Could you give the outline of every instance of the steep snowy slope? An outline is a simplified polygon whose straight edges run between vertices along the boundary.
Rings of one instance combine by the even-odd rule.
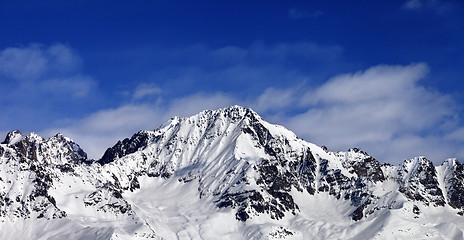
[[[84,152],[71,139],[58,135],[46,140],[32,133],[26,136],[17,131],[11,132],[0,146],[0,239],[61,239],[65,237],[73,239],[326,239],[384,239],[413,237],[436,239],[462,239],[464,227],[464,166],[455,159],[450,159],[437,167],[423,157],[411,159],[398,166],[382,165],[370,155],[356,148],[343,152],[333,152],[300,139],[285,128],[267,123],[251,109],[234,106],[214,111],[204,111],[191,117],[173,119],[154,131],[141,131],[109,148],[99,161],[88,160]]]

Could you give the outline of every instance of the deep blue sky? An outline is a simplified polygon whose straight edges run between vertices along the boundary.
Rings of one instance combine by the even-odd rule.
[[[151,129],[169,118],[169,114],[187,115],[206,108],[215,108],[230,104],[240,104],[253,108],[267,120],[284,125],[309,141],[327,145],[334,150],[345,150],[353,145],[363,148],[381,160],[394,162],[420,154],[441,160],[446,157],[464,157],[464,132],[462,117],[464,94],[464,3],[458,0],[348,1],[100,1],[78,1],[71,3],[64,1],[0,1],[0,103],[4,108],[0,125],[0,132],[4,134],[10,130],[35,131],[48,135],[57,130],[66,133],[86,147],[81,141],[98,141],[92,135],[116,133],[99,145],[103,149],[116,139],[128,136],[137,129]],[[350,89],[329,88],[339,74],[352,74],[350,81],[359,89],[374,92],[370,88],[369,69],[376,73],[370,77],[388,78],[400,72],[409,75],[398,82],[410,82],[396,90],[397,96],[380,92],[389,98],[356,98],[358,102],[350,102],[351,95],[338,102],[318,96],[326,87],[329,95]],[[367,108],[363,105],[374,100],[393,103],[383,123],[381,118],[361,124],[370,112],[379,110],[379,106]],[[333,116],[335,124],[350,122],[354,124],[332,132],[329,124],[326,139],[323,133],[312,134],[305,122],[316,125]],[[334,113],[337,108],[346,109],[345,104],[354,110],[358,105],[365,111],[345,119]],[[362,136],[389,135],[384,139],[352,138],[342,129],[356,129],[355,133]],[[106,124],[109,132],[99,132],[92,123],[103,121],[113,122],[121,117],[120,124]],[[445,141],[447,149],[428,152],[430,147]],[[397,146],[400,141],[417,142],[407,150]],[[153,120],[123,119],[126,114],[142,116]],[[391,85],[388,79],[374,86],[387,91],[381,84]],[[89,149],[95,157],[104,150]],[[436,107],[419,111],[423,105]],[[196,104],[184,109],[179,106],[188,104]],[[412,96],[402,100],[403,93]],[[386,132],[375,132],[384,128]],[[362,82],[355,80],[361,76]]]

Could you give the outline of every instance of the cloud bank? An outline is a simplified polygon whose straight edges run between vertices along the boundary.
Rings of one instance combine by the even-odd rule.
[[[89,76],[80,73],[80,68],[82,61],[78,55],[69,47],[60,43],[56,43],[48,47],[38,44],[32,44],[28,46],[6,48],[0,52],[0,76],[3,81],[9,81],[11,87],[16,90],[9,91],[10,97],[23,98],[31,97],[35,95],[39,98],[48,93],[57,94],[65,93],[74,97],[86,97],[91,90],[95,88],[96,82]]]
[[[456,104],[451,97],[420,85],[420,81],[429,71],[426,64],[412,64],[407,66],[392,66],[380,65],[357,73],[340,75],[332,78],[322,85],[303,94],[299,103],[305,108],[305,112],[285,119],[289,127],[300,135],[319,144],[325,144],[334,150],[345,149],[350,146],[363,148],[382,161],[399,162],[405,159],[424,154],[438,163],[449,157],[460,156],[458,149],[462,147],[462,143],[443,140],[450,129],[458,125],[458,120]]]
[[[184,97],[170,100],[168,103],[160,100],[148,103],[133,103],[110,109],[106,109],[96,112],[85,118],[76,120],[67,124],[67,126],[60,128],[49,128],[40,132],[45,136],[51,136],[58,132],[70,137],[83,147],[90,157],[94,159],[99,159],[107,148],[114,145],[117,141],[131,136],[139,130],[153,130],[174,116],[190,116],[207,109],[216,109],[226,107],[237,103],[237,99],[221,93],[211,94],[199,93]]]
[[[2,87],[0,89],[0,101],[4,116],[12,116],[3,119],[0,124],[0,128],[5,128],[16,123],[30,122],[31,128],[40,128],[56,120],[56,118],[64,118],[59,112],[70,114],[69,109],[75,108],[76,113],[79,104],[87,104],[92,92],[96,90],[98,83],[90,76],[81,72],[82,60],[69,46],[59,43],[48,46],[37,44],[31,44],[26,46],[12,47],[0,50],[0,79]],[[67,113],[63,109],[68,109]]]
[[[333,60],[337,62],[343,49],[335,46],[330,47],[307,43],[266,45],[261,42],[256,42],[247,48],[232,46],[212,49],[199,45],[170,53],[164,60],[170,67],[155,69],[151,78],[125,89],[125,95],[113,103],[93,108],[87,101],[102,93],[95,78],[84,73],[81,68],[82,60],[69,46],[58,44],[47,46],[33,44],[25,47],[7,48],[0,52],[0,77],[3,81],[0,100],[4,107],[5,120],[0,130],[6,133],[15,121],[42,122],[41,127],[30,129],[49,136],[59,132],[71,137],[87,151],[92,158],[99,158],[108,147],[140,130],[152,130],[174,116],[189,116],[206,109],[215,109],[237,104],[252,108],[268,121],[285,126],[307,141],[326,146],[333,150],[345,150],[352,147],[360,147],[382,162],[398,163],[407,158],[424,155],[438,164],[448,157],[464,158],[464,128],[460,119],[459,104],[450,96],[425,86],[420,82],[432,70],[424,63],[415,63],[408,65],[381,65],[329,77],[324,81],[314,81],[314,73],[327,68],[327,63]],[[57,114],[61,108],[68,114],[77,112],[77,106],[84,106],[87,111],[70,117]],[[306,73],[304,63],[313,68]],[[324,63],[313,64],[318,59]],[[236,89],[250,90],[245,93]],[[167,80],[165,84],[158,79]],[[296,68],[294,62],[301,65]],[[223,88],[215,88],[219,84]]]
[[[463,157],[462,146],[464,146],[463,127],[459,128],[456,104],[450,96],[422,86],[419,81],[430,71],[425,63],[402,66],[379,65],[359,72],[337,75],[318,87],[310,88],[301,85],[286,89],[270,88],[265,90],[256,98],[243,100],[235,96],[219,92],[212,94],[199,93],[167,101],[160,100],[147,104],[134,103],[113,109],[102,110],[76,122],[65,128],[48,130],[52,132],[60,131],[78,140],[94,159],[100,157],[105,148],[141,129],[154,129],[173,116],[189,116],[206,109],[215,109],[231,105],[238,104],[253,108],[267,120],[285,126],[308,141],[327,146],[333,150],[345,150],[351,147],[361,147],[382,162],[398,163],[405,159],[420,155],[424,155],[438,164],[448,157]],[[297,106],[300,113],[288,113],[287,108]]]

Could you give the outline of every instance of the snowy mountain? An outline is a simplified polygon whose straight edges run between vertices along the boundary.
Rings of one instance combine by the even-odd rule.
[[[283,127],[267,123],[251,109],[233,106],[215,111],[204,111],[194,116],[183,118],[175,117],[155,131],[141,131],[109,148],[100,160],[89,160],[82,149],[70,139],[59,134],[46,140],[34,133],[25,135],[18,131],[11,131],[0,145],[0,239],[265,239],[402,239],[407,238],[462,239],[464,228],[464,167],[457,159],[448,159],[440,167],[423,157],[407,160],[398,166],[380,163],[374,158],[356,147],[345,152],[333,152],[300,139]]]

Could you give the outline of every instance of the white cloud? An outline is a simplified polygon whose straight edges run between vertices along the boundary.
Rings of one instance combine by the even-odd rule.
[[[12,47],[4,49],[0,53],[0,74],[11,78],[15,80],[36,80],[44,77],[51,72],[65,72],[74,71],[80,64],[80,58],[72,52],[70,48],[62,44],[57,43],[46,48],[38,44],[32,44],[26,47]]]
[[[321,86],[308,92],[302,96],[301,102],[306,109],[304,113],[286,118],[287,125],[299,135],[317,143],[326,145],[336,150],[354,147],[361,147],[382,161],[397,162],[416,155],[418,149],[423,150],[422,154],[427,155],[438,162],[444,160],[434,158],[444,156],[447,150],[450,158],[456,151],[446,147],[446,143],[436,140],[444,137],[432,135],[435,129],[439,129],[445,123],[454,119],[456,113],[450,97],[419,85],[418,80],[426,75],[428,69],[425,64],[412,64],[407,66],[387,66],[383,65],[370,68],[365,71],[337,76],[331,79]],[[437,146],[431,150],[430,146]],[[407,140],[412,141],[406,145]]]
[[[125,105],[118,108],[101,110],[85,118],[71,122],[65,127],[57,129],[55,128],[45,130],[40,133],[46,136],[50,136],[59,132],[70,137],[80,145],[87,153],[89,157],[97,159],[102,156],[103,152],[109,147],[114,145],[118,141],[130,136],[139,130],[144,129],[149,129],[153,128],[154,124],[159,118],[158,112],[152,106],[146,105]]]
[[[104,133],[124,132],[128,129],[133,130],[140,130],[142,126],[147,127],[148,126],[158,119],[158,114],[156,113],[154,108],[148,105],[124,105],[118,108],[102,110],[89,116],[79,123],[80,127],[88,134],[91,134],[95,132]]]
[[[166,101],[160,95],[156,101],[149,103],[136,103],[128,104],[112,109],[101,110],[85,118],[68,123],[65,128],[45,130],[49,135],[60,132],[76,140],[92,158],[99,158],[108,147],[142,129],[154,129],[174,116],[190,116],[206,109],[216,109],[236,104],[252,107],[268,121],[280,124],[294,131],[297,135],[317,144],[327,146],[333,150],[345,150],[352,147],[360,147],[382,162],[398,163],[405,159],[420,155],[424,155],[438,164],[448,157],[463,157],[464,151],[460,150],[464,144],[463,130],[453,121],[457,121],[456,111],[453,107],[454,103],[450,97],[430,89],[425,88],[418,83],[426,74],[429,68],[424,64],[412,64],[407,66],[394,66],[380,65],[357,73],[335,76],[320,86],[308,91],[302,86],[296,86],[288,89],[268,88],[259,96],[246,100],[241,100],[235,96],[219,92],[212,94],[199,93]],[[289,108],[297,108],[300,113],[295,115]]]
[[[287,43],[278,44],[270,46],[265,44],[260,41],[256,41],[247,49],[248,53],[247,55],[250,60],[265,60],[269,62],[275,62],[280,63],[284,61],[290,61],[294,64],[293,59],[304,59],[308,60],[315,59],[322,61],[331,61],[339,57],[343,51],[342,47],[336,45],[330,46],[325,46],[307,42]]]
[[[52,93],[56,95],[69,95],[75,98],[87,97],[90,91],[96,87],[96,82],[89,76],[76,75],[70,77],[59,79],[54,79],[42,81],[39,85],[40,89],[46,92]]]
[[[48,64],[48,60],[41,49],[36,45],[32,45],[27,48],[7,48],[0,52],[0,74],[10,77],[14,79],[32,79],[39,78],[43,73],[47,71]]]
[[[107,148],[113,146],[117,141],[131,136],[139,130],[153,130],[174,116],[188,116],[196,114],[201,111],[207,109],[215,109],[235,104],[237,101],[231,97],[221,93],[213,94],[202,94],[200,93],[173,100],[166,104],[160,100],[150,104],[128,104],[112,109],[107,109],[96,112],[85,118],[69,122],[66,127],[47,129],[40,132],[45,136],[50,136],[59,132],[74,139],[87,153],[92,158],[99,159]]]
[[[172,100],[168,105],[168,108],[165,109],[165,115],[167,119],[173,116],[190,116],[196,114],[202,110],[215,109],[221,108],[237,104],[244,103],[233,97],[224,93],[219,93],[209,94],[199,93],[176,99]]]
[[[279,111],[290,106],[295,103],[299,100],[297,88],[280,89],[272,88],[272,87],[265,90],[254,102],[252,106],[254,110],[260,112],[275,111]]]
[[[462,141],[464,142],[464,127],[463,127],[456,129],[445,136],[445,139],[449,140],[453,140]]]
[[[74,115],[86,108],[95,108],[86,104],[98,102],[99,95],[95,94],[98,86],[97,81],[91,76],[82,73],[80,67],[82,63],[80,57],[69,47],[63,44],[57,43],[49,45],[32,44],[25,46],[7,48],[0,51],[0,81],[4,87],[0,92],[0,100],[5,116],[0,126],[4,130],[9,130],[19,128],[23,130],[37,131],[48,126],[59,118],[66,118]],[[90,98],[91,94],[95,98]]]
[[[255,92],[270,87],[276,87],[289,86],[300,83],[309,77],[325,75],[329,72],[338,71],[342,58],[343,48],[336,45],[321,45],[305,42],[275,44],[269,45],[259,40],[246,47],[229,46],[213,49],[200,45],[196,45],[188,48],[167,53],[163,63],[166,67],[156,69],[149,79],[169,79],[168,83],[162,85],[163,90],[173,88],[189,88],[190,92],[199,91],[206,91],[211,88],[216,91],[218,85],[221,89],[242,87],[245,93]],[[274,86],[276,83],[282,83],[281,86]]]
[[[399,95],[398,92],[409,94],[413,94],[417,89],[415,83],[427,74],[429,68],[424,64],[414,64],[407,66],[386,66],[382,65],[371,68],[365,71],[358,72],[354,74],[344,74],[333,78],[314,91],[307,93],[303,100],[304,104],[321,102],[328,103],[334,103],[341,102],[346,103],[359,102],[369,100],[376,100],[389,99],[393,97],[398,97],[400,98],[407,97],[407,95]]]
[[[409,159],[416,156],[424,156],[433,161],[437,165],[441,164],[446,159],[452,157],[462,156],[462,151],[456,147],[458,146],[448,141],[444,141],[441,136],[424,136],[405,134],[388,141],[369,144],[365,146],[371,150],[369,150],[371,154],[376,154],[373,156],[379,159],[376,155],[383,156],[384,160],[391,160],[388,162],[397,164],[406,159]]]
[[[86,97],[91,90],[96,87],[96,82],[89,76],[84,75],[78,72],[82,60],[74,53],[72,49],[65,45],[57,43],[47,47],[39,44],[32,44],[26,47],[14,47],[7,48],[0,52],[0,79],[5,78],[16,82],[15,89],[9,93],[19,99],[26,99],[32,96],[40,98],[50,93],[63,96],[70,96],[74,98],[79,98]]]
[[[3,142],[4,138],[5,139],[8,132],[4,131],[0,131],[0,142]]]
[[[49,64],[52,71],[63,72],[68,72],[73,71],[80,67],[82,62],[80,58],[74,52],[71,48],[62,44],[58,43],[52,45],[46,50],[46,54],[49,59]]]
[[[405,8],[410,9],[417,9],[422,7],[422,1],[420,0],[410,0],[408,1],[404,4],[404,6]]]
[[[409,10],[413,10],[417,11],[423,9],[429,9],[434,11],[439,14],[443,14],[453,9],[454,6],[452,2],[441,0],[408,0],[403,4],[403,8]]]
[[[293,70],[293,64],[303,62],[318,71],[320,62],[336,62],[344,49],[337,46],[321,46],[309,43],[279,44],[270,46],[257,42],[246,48],[230,46],[212,50],[198,45],[169,57],[171,67],[164,72],[154,73],[153,78],[172,79],[177,86],[192,88],[188,96],[165,100],[162,91],[157,85],[147,83],[138,85],[135,89],[127,91],[127,98],[136,101],[113,108],[101,110],[82,118],[63,123],[61,128],[50,128],[41,132],[49,135],[61,132],[76,140],[94,158],[99,158],[106,148],[142,129],[154,129],[174,115],[189,116],[206,109],[215,109],[236,104],[252,107],[266,119],[282,125],[294,131],[297,135],[317,144],[326,145],[333,150],[345,150],[351,147],[361,147],[382,162],[397,162],[422,153],[439,164],[445,157],[464,157],[464,130],[459,126],[457,114],[451,97],[423,86],[419,83],[429,70],[426,64],[413,64],[406,66],[376,66],[363,71],[335,76],[323,84],[309,89],[304,80],[311,79],[307,72]],[[22,48],[8,48],[0,52],[0,77],[15,79],[19,87],[14,90],[18,94],[13,96],[21,102],[40,102],[32,100],[47,98],[51,96],[66,97],[83,99],[98,86],[93,78],[79,72],[80,58],[67,46],[60,44],[48,46],[32,45]],[[191,94],[199,90],[210,91],[207,87],[220,81],[223,85],[264,90],[259,96],[219,92],[207,94],[203,93]],[[207,69],[198,68],[197,61],[214,65]],[[14,113],[16,106],[11,105],[8,112]],[[269,83],[255,80],[269,79]],[[186,62],[177,66],[179,59]],[[32,98],[22,92],[37,96]],[[275,83],[285,83],[277,87]]]
[[[135,100],[141,99],[148,96],[155,96],[161,93],[162,92],[161,88],[160,88],[153,84],[147,83],[143,83],[139,85],[138,85],[134,92],[133,97]]]
[[[228,46],[226,47],[220,48],[212,51],[211,54],[212,58],[222,63],[230,62],[234,62],[242,60],[247,57],[248,53],[249,52],[245,49],[238,47],[232,46]]]
[[[4,93],[0,98],[8,99],[19,105],[22,102],[29,102],[33,105],[39,101],[48,101],[48,105],[53,103],[59,105],[64,101],[53,101],[57,99],[51,97],[58,96],[62,100],[69,98],[83,98],[88,96],[97,86],[96,81],[91,77],[80,72],[81,59],[69,46],[58,43],[47,46],[38,44],[33,44],[23,47],[11,47],[0,51],[0,81],[7,83],[10,91]],[[6,106],[14,110],[16,108],[14,104]]]

